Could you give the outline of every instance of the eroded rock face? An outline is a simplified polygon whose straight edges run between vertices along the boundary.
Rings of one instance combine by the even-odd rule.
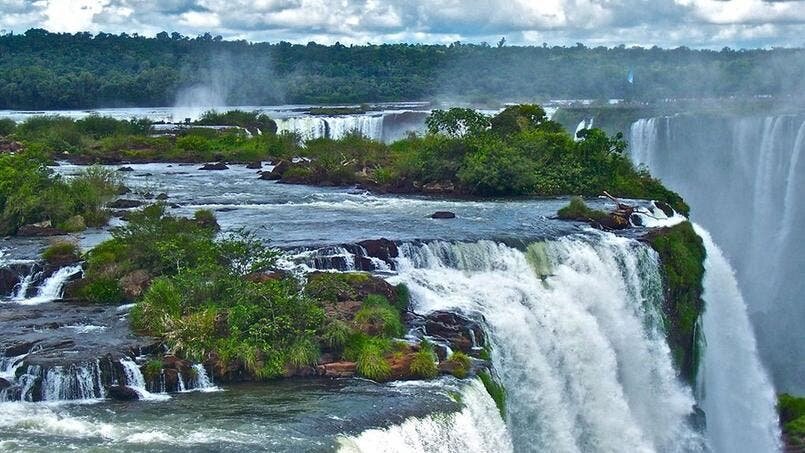
[[[365,240],[357,243],[365,249],[367,256],[377,258],[387,262],[391,263],[393,258],[395,258],[399,256],[398,248],[395,242],[384,238],[379,239]]]
[[[121,401],[130,401],[139,400],[139,394],[132,388],[128,386],[122,385],[113,385],[108,387],[107,388],[107,393],[110,398]]]

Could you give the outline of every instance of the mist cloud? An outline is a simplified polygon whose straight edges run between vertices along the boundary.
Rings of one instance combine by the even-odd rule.
[[[432,43],[497,41],[503,35],[512,44],[572,44],[582,42],[592,45],[688,46],[718,48],[725,46],[736,47],[805,46],[805,0],[772,1],[764,0],[539,0],[515,0],[508,2],[488,0],[344,0],[336,1],[314,0],[35,0],[4,0],[0,5],[0,28],[20,33],[33,26],[56,31],[126,32],[153,35],[162,30],[175,31],[192,36],[206,32],[221,35],[228,39],[245,39],[255,41],[277,41],[335,43],[428,42]]]

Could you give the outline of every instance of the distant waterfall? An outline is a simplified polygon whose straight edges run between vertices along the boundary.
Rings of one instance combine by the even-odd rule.
[[[678,381],[662,328],[658,309],[663,300],[657,255],[649,248],[632,240],[601,233],[532,244],[525,252],[495,242],[459,243],[436,242],[401,246],[398,262],[399,280],[409,286],[416,311],[453,310],[484,318],[492,347],[492,362],[507,392],[507,423],[514,451],[599,452],[704,451],[704,440],[690,422],[695,402],[691,390]],[[446,447],[440,451],[459,451]]]
[[[805,183],[802,154],[805,147],[805,115],[787,115],[739,118],[709,115],[680,115],[680,116],[642,119],[632,124],[630,136],[631,157],[636,163],[646,165],[652,173],[681,194],[692,205],[692,217],[710,231],[736,269],[739,286],[745,296],[751,320],[757,335],[761,357],[769,368],[779,390],[805,394],[805,342],[801,333],[805,318],[805,281],[802,277],[805,261]]]
[[[743,301],[730,265],[712,240],[708,232],[696,225],[696,232],[703,239],[707,254],[705,265],[704,290],[705,310],[702,323],[706,344],[704,351],[702,367],[699,375],[702,406],[707,416],[707,438],[716,452],[746,453],[779,451],[781,446],[779,428],[775,406],[776,402],[775,394],[767,376],[759,362],[755,341]]]
[[[376,115],[363,114],[359,115],[329,116],[312,116],[308,115],[288,118],[277,119],[278,133],[285,132],[296,132],[305,140],[321,138],[341,139],[349,133],[355,131],[368,138],[376,140],[382,140],[383,128],[383,115]]]

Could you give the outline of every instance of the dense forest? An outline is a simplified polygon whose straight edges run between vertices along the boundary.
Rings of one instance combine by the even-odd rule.
[[[708,50],[614,47],[524,47],[455,43],[448,45],[390,44],[357,46],[278,43],[252,43],[245,41],[229,41],[207,34],[194,38],[164,31],[151,38],[137,35],[98,33],[55,34],[36,28],[21,34],[0,35],[0,109],[45,109],[123,106],[165,106],[205,97],[207,102],[234,105],[258,105],[284,103],[348,103],[409,100],[456,99],[478,103],[495,100],[512,101],[554,98],[613,98],[644,99],[744,95],[787,95],[801,88],[801,74],[805,73],[803,49],[743,50]]]

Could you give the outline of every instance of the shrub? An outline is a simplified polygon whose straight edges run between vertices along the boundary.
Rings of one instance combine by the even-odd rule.
[[[482,371],[478,373],[478,375],[487,391],[495,402],[503,418],[505,419],[506,407],[506,395],[505,388],[487,371]]]
[[[557,213],[560,219],[569,220],[579,220],[586,221],[590,220],[598,222],[604,221],[608,218],[608,214],[602,211],[589,208],[581,197],[573,196],[568,205],[560,209]]]
[[[124,300],[124,294],[116,279],[107,277],[101,277],[89,281],[78,291],[81,298],[92,303],[103,304],[112,304],[119,303]]]
[[[165,333],[167,326],[164,325],[165,320],[169,318],[178,318],[182,313],[182,295],[172,281],[166,278],[157,278],[151,284],[144,294],[143,298],[137,305],[136,316],[132,316],[132,323],[136,329],[151,332],[156,335],[161,335]]]
[[[288,350],[287,355],[287,361],[291,366],[300,367],[317,364],[320,354],[319,348],[317,344],[309,338],[302,338],[293,343]]]
[[[324,344],[333,349],[339,351],[344,348],[353,332],[350,326],[345,322],[337,319],[333,319],[326,324],[321,337]]]
[[[83,216],[79,215],[75,215],[62,222],[59,226],[60,229],[66,232],[71,233],[79,232],[84,230],[87,226]]]
[[[42,258],[47,262],[52,264],[56,264],[68,262],[75,262],[80,260],[81,256],[80,248],[76,243],[68,241],[58,241],[48,246],[42,254]]]
[[[385,297],[376,295],[370,295],[365,300],[362,307],[356,314],[354,318],[354,322],[357,328],[364,332],[389,337],[401,336],[403,332],[403,326],[399,312],[395,308],[390,305]]]
[[[377,381],[383,381],[389,378],[391,374],[391,368],[389,364],[383,356],[383,351],[380,346],[371,342],[367,342],[362,348],[357,358],[356,364],[358,374],[366,378]]]
[[[451,370],[451,374],[456,377],[462,379],[467,377],[471,369],[471,360],[469,356],[460,351],[455,351],[448,357],[447,362]]]
[[[0,136],[6,136],[11,135],[15,131],[16,127],[16,122],[13,120],[8,118],[0,119]]]
[[[778,398],[778,409],[780,416],[780,421],[783,428],[783,432],[791,445],[798,446],[805,446],[805,398],[793,396],[789,394],[781,394]]]
[[[161,360],[153,359],[145,363],[142,367],[142,374],[146,379],[151,380],[155,378],[161,374],[163,368],[163,364]]]
[[[426,379],[430,379],[435,377],[438,375],[438,371],[435,360],[436,360],[432,345],[426,341],[423,341],[420,345],[420,349],[415,353],[413,358],[409,365],[409,372],[411,376]]]

